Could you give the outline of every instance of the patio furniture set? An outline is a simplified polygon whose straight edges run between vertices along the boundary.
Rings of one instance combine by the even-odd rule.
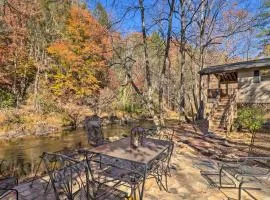
[[[53,191],[56,200],[64,199],[73,200],[77,199],[102,200],[120,200],[129,198],[142,200],[144,196],[145,184],[146,179],[154,178],[160,189],[168,191],[167,176],[170,175],[169,168],[170,161],[174,146],[173,140],[165,140],[159,139],[159,136],[149,135],[145,128],[136,127],[131,130],[130,136],[113,142],[108,143],[104,142],[96,147],[90,148],[83,148],[70,151],[61,151],[52,153],[44,152],[41,157],[40,165],[43,164],[46,170],[47,178],[43,177],[44,185],[44,196],[48,191]],[[32,187],[37,179],[33,179],[29,187]],[[17,193],[16,199],[20,195]]]
[[[131,130],[130,136],[110,143],[102,142],[98,141],[98,145],[92,148],[83,148],[69,151],[65,150],[52,153],[44,152],[41,157],[40,164],[45,166],[47,177],[42,179],[44,183],[44,196],[49,191],[53,191],[56,200],[64,199],[71,200],[79,199],[82,200],[119,200],[132,198],[142,200],[145,192],[145,183],[147,179],[154,178],[159,188],[168,192],[168,188],[167,177],[170,176],[170,162],[174,147],[173,139],[175,130],[171,128],[163,127],[145,129],[140,127],[136,127]],[[249,191],[261,189],[265,183],[269,188],[270,174],[270,157],[252,157],[240,158],[230,162],[214,162],[215,167],[215,171],[200,171],[203,177],[214,175],[218,177],[217,183],[209,183],[218,188],[238,188],[238,199],[241,200],[242,196],[242,191],[244,191],[250,196],[256,199]],[[18,183],[17,179],[5,173],[5,161],[0,160],[0,199],[4,198],[11,193],[18,199],[19,193],[14,188]],[[30,185],[31,188],[38,179],[34,178]],[[231,180],[228,186],[227,179]],[[36,173],[35,177],[38,177]]]
[[[203,170],[201,171],[201,175],[206,178],[211,185],[219,189],[226,188],[236,188],[238,191],[238,200],[241,200],[243,191],[247,194],[254,199],[258,199],[249,191],[254,190],[261,190],[264,188],[269,188],[270,176],[270,157],[242,157],[229,162],[216,162],[212,163],[212,167],[216,170],[209,170],[211,171]],[[213,181],[209,176],[217,176],[219,181]]]

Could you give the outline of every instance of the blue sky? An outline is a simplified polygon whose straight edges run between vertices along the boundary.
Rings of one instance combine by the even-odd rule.
[[[91,10],[94,8],[97,2],[100,2],[105,8],[114,21],[118,20],[123,16],[129,6],[133,7],[138,5],[138,0],[89,0],[89,6]],[[140,17],[140,13],[138,9],[133,9],[128,12],[122,21],[114,26],[114,30],[119,31],[122,35],[126,35],[133,32],[140,31],[141,26]],[[233,4],[234,2],[238,2],[238,8],[246,8],[252,14],[257,14],[262,3],[262,0],[227,0],[227,2]],[[155,15],[154,10],[152,7],[154,0],[144,0],[146,8],[145,13],[146,13],[146,19],[147,19],[151,19],[153,17],[147,17],[147,15]],[[259,51],[258,48],[258,41],[256,38],[256,34],[254,34],[252,45],[253,45],[251,53],[253,57],[257,55]],[[235,53],[238,54],[242,52],[245,47],[244,46],[245,38],[239,38],[238,44],[239,53]],[[173,25],[175,29],[179,31],[179,21],[175,20]],[[148,31],[148,34],[152,34],[150,33],[154,31],[159,27],[155,27]],[[148,20],[147,20],[145,24],[153,24]],[[162,2],[168,2],[166,0]]]
[[[127,8],[131,5],[138,5],[138,0],[89,0],[89,5],[90,9],[94,8],[97,2],[100,2],[115,21],[119,19],[123,16],[126,11]],[[140,30],[140,14],[138,10],[131,10],[125,16],[124,20],[115,27],[119,32],[126,33]],[[252,13],[257,13],[262,1],[263,0],[228,0],[228,2],[240,2],[239,7],[242,7],[247,6],[249,11]],[[154,1],[155,0],[144,0],[144,2],[146,6],[146,14],[150,12],[151,12],[151,7]]]

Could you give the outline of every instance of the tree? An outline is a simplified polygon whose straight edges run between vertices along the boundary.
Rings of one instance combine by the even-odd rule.
[[[28,47],[29,33],[27,27],[28,18],[31,17],[32,12],[34,6],[29,4],[29,2],[25,1],[11,0],[9,1],[5,1],[3,5],[1,5],[1,11],[3,11],[0,15],[0,29],[2,34],[0,40],[0,52],[5,53],[0,58],[1,65],[0,72],[10,84],[10,87],[6,88],[15,96],[17,108],[26,98],[27,90],[32,83],[33,83],[36,71],[36,66],[31,56],[28,52]],[[26,7],[30,14],[25,14]]]
[[[252,150],[254,144],[254,140],[257,132],[262,126],[264,122],[264,113],[262,108],[256,107],[245,107],[247,108],[243,108],[238,111],[237,124],[241,127],[247,129],[251,134],[251,138],[249,151],[253,151]]]
[[[107,13],[105,9],[100,2],[98,2],[95,9],[94,8],[93,14],[100,24],[107,28],[108,29],[110,29],[112,24],[111,23],[111,22]]]
[[[264,0],[263,3],[263,5],[261,9],[260,20],[259,26],[261,30],[261,33],[259,34],[259,38],[260,36],[263,47],[263,53],[265,56],[269,56],[270,54],[270,18],[270,0]]]
[[[163,98],[164,88],[165,76],[167,69],[167,61],[169,56],[169,52],[171,43],[172,32],[173,16],[174,11],[175,7],[175,0],[170,1],[172,2],[168,1],[168,2],[170,9],[169,8],[168,21],[168,26],[166,36],[165,50],[163,58],[163,62],[161,72],[161,76],[159,90],[159,102],[160,118],[161,124],[164,125],[163,106]]]
[[[107,66],[106,68],[107,59],[110,55],[108,48],[109,47],[108,34],[107,30],[98,23],[92,16],[87,9],[73,5],[70,10],[70,16],[67,21],[63,38],[56,41],[49,46],[48,51],[56,60],[54,64],[51,79],[52,84],[51,87],[52,91],[63,100],[80,100],[98,92],[100,87],[104,86],[106,76]]]

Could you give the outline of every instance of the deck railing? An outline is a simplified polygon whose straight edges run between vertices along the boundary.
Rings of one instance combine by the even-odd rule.
[[[207,98],[210,99],[215,99],[219,96],[226,96],[227,92],[227,90],[225,89],[217,88],[215,89],[208,89],[208,93]]]

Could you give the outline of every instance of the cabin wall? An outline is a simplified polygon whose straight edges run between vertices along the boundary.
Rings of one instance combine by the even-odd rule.
[[[219,82],[217,78],[214,74],[210,74],[212,75],[209,75],[210,80],[209,81],[209,89],[218,89],[219,87]]]
[[[253,80],[254,70],[250,69],[252,70],[248,70],[238,71],[238,103],[270,103],[270,81],[262,81],[258,83],[253,83]]]

